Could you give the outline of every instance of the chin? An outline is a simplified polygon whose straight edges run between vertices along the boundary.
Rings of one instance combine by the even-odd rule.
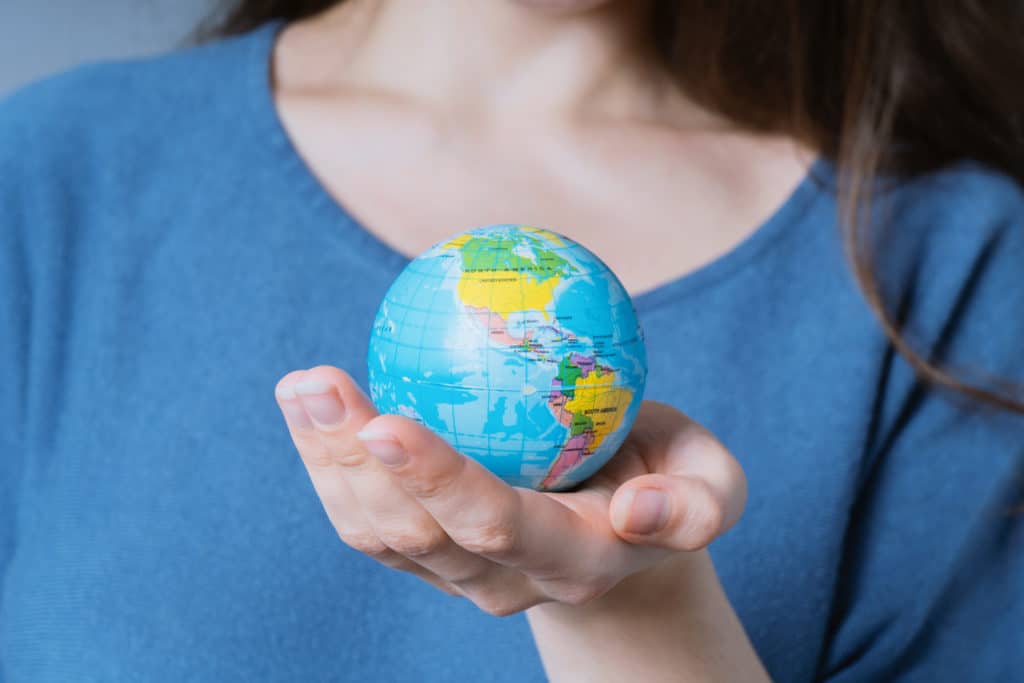
[[[564,14],[568,14],[586,11],[602,6],[610,4],[615,0],[507,0],[514,4],[545,12]]]

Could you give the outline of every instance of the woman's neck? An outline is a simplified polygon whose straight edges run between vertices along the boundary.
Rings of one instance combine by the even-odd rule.
[[[319,24],[316,63],[320,65],[319,86],[353,88],[413,101],[464,120],[471,116],[500,122],[525,116],[558,119],[586,114],[588,118],[637,119],[684,125],[707,125],[713,118],[685,100],[656,60],[647,35],[647,2],[615,1],[590,10],[561,13],[532,8],[509,0],[348,0],[315,20]]]

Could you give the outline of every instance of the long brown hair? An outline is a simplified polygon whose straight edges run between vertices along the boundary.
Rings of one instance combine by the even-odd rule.
[[[1024,182],[1024,4],[1011,0],[933,2],[926,0],[652,0],[651,35],[663,60],[691,98],[750,130],[787,134],[817,150],[839,169],[841,222],[847,254],[857,281],[889,340],[925,381],[936,387],[954,390],[988,404],[1024,415],[1020,388],[978,373],[970,382],[915,352],[886,306],[872,268],[866,232],[874,182],[880,173],[906,179],[969,158]],[[273,19],[297,20],[316,14],[342,0],[233,0],[196,31],[199,39],[245,32]]]

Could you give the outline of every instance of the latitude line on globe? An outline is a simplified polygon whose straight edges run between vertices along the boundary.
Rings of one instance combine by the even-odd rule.
[[[486,390],[486,386],[475,386],[463,384],[454,384],[437,382],[430,385],[432,386],[455,389],[468,389],[482,391]],[[614,382],[609,384],[599,384],[591,385],[593,389],[629,388],[628,385],[618,382]],[[521,389],[493,387],[491,391],[512,394],[522,394]],[[403,376],[388,372],[381,375],[394,379],[401,380]],[[403,348],[414,348],[407,345]]]
[[[613,348],[620,349],[635,345],[640,340],[635,337],[624,342],[616,342],[613,344]],[[444,351],[449,350],[445,347],[423,346],[424,350],[429,351]],[[394,345],[409,349],[416,349],[417,346],[400,342],[394,342]],[[424,328],[431,331],[443,331],[444,328]],[[465,316],[467,317],[472,319],[472,316]]]

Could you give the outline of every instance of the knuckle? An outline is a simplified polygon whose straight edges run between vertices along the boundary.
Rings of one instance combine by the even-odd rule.
[[[403,486],[416,497],[422,499],[431,499],[436,498],[452,490],[455,485],[465,466],[464,458],[460,458],[457,463],[443,472],[420,476],[410,473],[403,478]]]
[[[393,554],[393,551],[378,538],[376,534],[365,531],[345,531],[338,534],[346,544],[358,551],[378,560],[384,559]]]
[[[332,468],[334,465],[333,458],[327,453],[319,449],[303,454],[303,459],[307,466],[312,469],[322,470]]]
[[[321,469],[329,469],[341,467],[346,468],[351,468],[358,467],[366,462],[366,458],[365,454],[354,450],[350,451],[337,451],[330,449],[323,448],[314,449],[306,459],[310,466]]]
[[[599,591],[588,586],[580,586],[563,592],[558,598],[560,602],[573,606],[585,606],[600,595]]]
[[[578,580],[560,585],[549,593],[550,597],[562,603],[574,606],[584,606],[606,593],[611,587],[610,582],[601,577],[595,577],[587,579]]]
[[[490,615],[496,617],[508,617],[521,611],[518,607],[511,605],[505,605],[501,604],[484,608],[481,608]]]
[[[369,455],[356,445],[351,436],[341,427],[334,427],[334,432],[327,431],[323,428],[295,435],[295,444],[304,462],[308,467],[317,469],[356,468],[364,466],[369,460]]]
[[[479,585],[488,578],[489,574],[488,568],[477,566],[471,564],[462,568],[451,570],[445,574],[447,580],[459,587],[469,587]]]
[[[440,529],[424,526],[420,528],[411,528],[390,530],[381,532],[381,539],[383,544],[395,552],[407,557],[414,558],[424,557],[438,552],[443,549],[447,541],[447,537]]]
[[[502,559],[514,557],[519,545],[519,533],[516,525],[507,519],[502,518],[462,532],[456,541],[461,547],[474,554]]]
[[[503,595],[500,592],[488,590],[473,596],[472,599],[479,609],[492,616],[499,617],[507,617],[526,609],[527,606],[522,604],[520,600]]]
[[[725,514],[723,507],[710,490],[709,486],[702,481],[699,489],[700,493],[690,496],[684,516],[683,526],[684,532],[684,550],[695,550],[705,547],[718,536],[723,526]]]

